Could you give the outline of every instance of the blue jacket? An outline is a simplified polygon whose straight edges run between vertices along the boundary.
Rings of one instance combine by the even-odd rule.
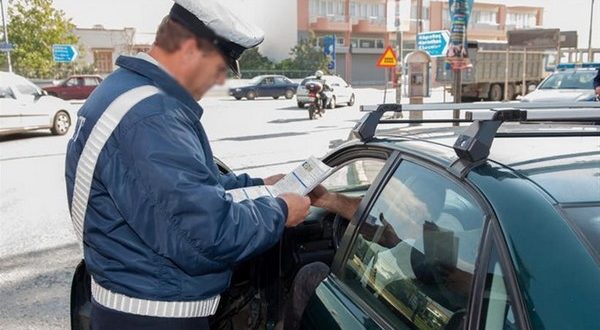
[[[94,92],[80,110],[75,134],[68,144],[66,163],[66,180],[69,205],[72,201],[75,174],[78,160],[89,134],[102,113],[116,97],[133,88],[149,84],[157,87],[163,92],[143,100],[126,114],[100,153],[94,174],[84,226],[84,255],[89,272],[98,284],[114,292],[141,299],[169,301],[190,301],[206,299],[220,293],[229,286],[232,265],[259,253],[274,245],[281,236],[287,216],[287,206],[282,199],[266,197],[234,203],[224,190],[263,183],[261,179],[253,179],[246,175],[221,175],[214,162],[209,142],[200,121],[203,110],[190,94],[162,69],[142,59],[120,56],[116,62],[121,68],[109,76]]]
[[[593,82],[594,88],[594,89],[598,87],[600,87],[600,68],[599,70],[598,68],[597,73],[595,77]]]

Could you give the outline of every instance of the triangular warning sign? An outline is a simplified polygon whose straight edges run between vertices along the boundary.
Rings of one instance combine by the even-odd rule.
[[[390,67],[396,67],[397,65],[397,59],[392,47],[388,47],[378,60],[377,65],[379,67],[389,68]]]

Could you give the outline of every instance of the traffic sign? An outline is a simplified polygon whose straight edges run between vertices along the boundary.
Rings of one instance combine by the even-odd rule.
[[[388,47],[383,54],[382,54],[377,63],[377,67],[388,68],[396,67],[398,63],[397,60],[396,56],[392,48],[393,47]]]
[[[5,42],[0,42],[0,52],[9,52],[13,50],[14,50],[14,44]]]
[[[328,61],[327,68],[330,70],[335,70],[336,66],[335,64],[336,60],[336,48],[335,50],[336,43],[336,39],[335,35],[329,35],[324,37],[323,43],[324,47],[324,55],[327,57]]]
[[[426,52],[432,57],[437,57],[446,56],[450,35],[449,31],[445,30],[439,31],[434,31],[417,34],[417,49],[422,50]]]
[[[53,53],[53,61],[60,63],[68,63],[73,62],[77,58],[78,54],[76,47],[74,45],[64,44],[55,44],[52,49]]]

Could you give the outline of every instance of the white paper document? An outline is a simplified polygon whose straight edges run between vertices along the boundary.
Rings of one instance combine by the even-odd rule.
[[[285,176],[273,186],[257,186],[240,188],[226,191],[232,196],[235,203],[247,199],[253,199],[264,196],[268,196],[275,197],[283,193],[289,192],[304,195],[308,194],[312,190],[333,172],[333,168],[328,166],[318,159],[313,156],[311,156],[299,166],[290,173]]]

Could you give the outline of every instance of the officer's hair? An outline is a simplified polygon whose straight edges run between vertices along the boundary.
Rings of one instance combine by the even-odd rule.
[[[158,28],[155,39],[154,45],[159,47],[168,53],[172,53],[178,50],[183,42],[193,37],[197,42],[198,48],[207,51],[213,51],[218,49],[209,41],[205,39],[199,38],[189,30],[173,20],[167,15],[162,21]]]

